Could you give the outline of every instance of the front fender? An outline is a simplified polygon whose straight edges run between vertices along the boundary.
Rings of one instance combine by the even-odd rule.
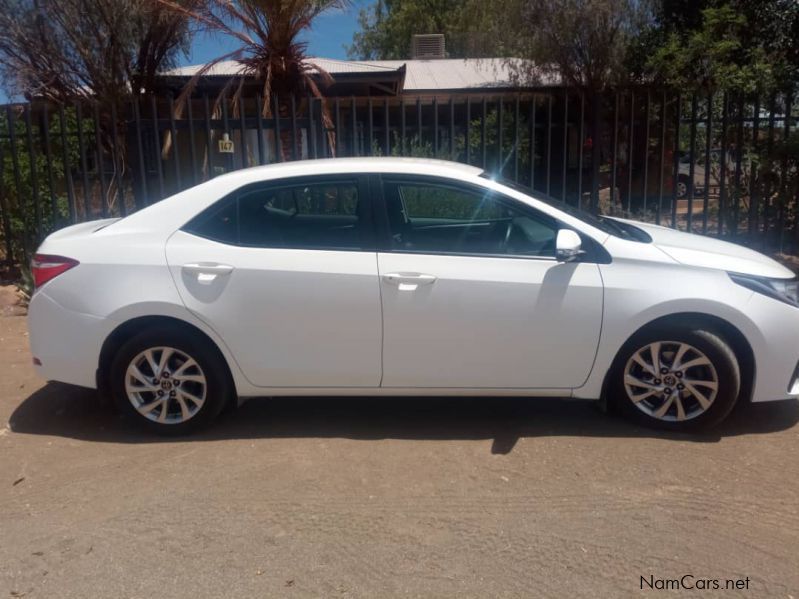
[[[739,331],[746,339],[753,349],[764,346],[766,342],[763,332],[747,309],[754,292],[733,283],[725,272],[691,268],[670,264],[649,265],[645,272],[633,261],[616,261],[609,265],[600,265],[605,291],[605,300],[602,329],[594,367],[585,384],[573,390],[574,397],[595,399],[601,396],[605,377],[619,351],[633,335],[649,324],[664,317],[682,314],[707,315],[724,321]]]

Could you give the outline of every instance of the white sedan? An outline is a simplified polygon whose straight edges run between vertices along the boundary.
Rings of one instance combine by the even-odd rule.
[[[433,160],[378,158],[297,162],[242,170],[210,180],[121,219],[82,223],[55,232],[42,243],[32,265],[37,288],[28,315],[34,365],[42,377],[110,392],[121,410],[155,431],[180,434],[212,420],[228,404],[252,396],[301,395],[437,395],[534,396],[604,399],[640,423],[672,429],[695,429],[719,423],[739,401],[763,401],[799,397],[799,308],[795,275],[771,259],[744,247],[648,224],[592,217],[494,180],[477,168]]]

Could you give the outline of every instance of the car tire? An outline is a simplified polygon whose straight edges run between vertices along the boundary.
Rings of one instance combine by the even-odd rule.
[[[737,402],[741,387],[740,367],[734,352],[719,333],[706,327],[696,328],[684,325],[654,326],[637,334],[626,343],[614,362],[607,387],[609,404],[619,412],[635,422],[657,429],[676,431],[697,431],[712,428],[727,417]]]
[[[123,414],[148,430],[159,434],[173,436],[187,434],[209,424],[229,402],[233,395],[233,384],[225,362],[218,350],[199,334],[179,328],[162,328],[142,331],[128,340],[119,348],[111,364],[109,374],[110,389],[116,405]]]

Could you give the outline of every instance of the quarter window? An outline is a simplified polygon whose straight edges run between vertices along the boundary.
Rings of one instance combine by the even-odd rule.
[[[396,251],[431,253],[477,254],[554,257],[557,224],[553,219],[515,201],[477,187],[454,186],[442,183],[423,183],[388,180],[384,186],[391,236],[391,248]]]
[[[253,247],[316,249],[365,249],[368,237],[368,206],[360,199],[357,181],[328,181],[291,185],[267,185],[246,188],[202,213],[184,228],[188,232],[225,243]]]

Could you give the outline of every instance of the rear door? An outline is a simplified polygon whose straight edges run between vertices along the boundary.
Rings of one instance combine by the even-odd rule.
[[[560,225],[553,219],[514,199],[499,196],[481,187],[447,179],[385,176],[384,180],[384,248],[378,253],[383,309],[383,386],[407,388],[527,388],[560,389],[581,386],[591,371],[600,333],[604,291],[597,264],[588,262],[561,263],[555,260],[555,238]]]
[[[378,387],[381,375],[381,313],[371,206],[363,179],[357,176],[342,177],[310,177],[249,185],[204,211],[169,239],[166,250],[169,266],[185,305],[219,334],[230,349],[246,377],[257,387]]]

